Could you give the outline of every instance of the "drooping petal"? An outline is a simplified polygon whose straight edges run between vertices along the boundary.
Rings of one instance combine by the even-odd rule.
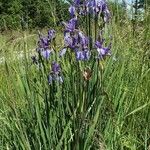
[[[107,49],[105,48],[100,48],[99,54],[103,56],[105,56],[107,52]]]
[[[102,43],[98,41],[96,41],[95,44],[95,48],[102,48]]]
[[[71,35],[66,34],[66,36],[64,38],[65,46],[68,47],[72,47],[73,41],[73,39],[69,36]]]
[[[84,51],[84,58],[85,60],[89,60],[91,55],[90,51],[88,50],[86,51]]]
[[[60,57],[64,56],[67,50],[67,48],[63,48],[60,52],[59,55]]]
[[[41,52],[41,54],[45,59],[49,59],[52,52],[52,50],[48,49],[44,50]]]
[[[81,44],[83,48],[87,48],[88,47],[88,43],[89,41],[87,37],[81,32],[79,32],[80,44]]]
[[[107,55],[111,55],[111,51],[110,50],[111,46],[110,45],[107,47],[97,48],[98,55],[98,59],[99,57],[100,59],[106,56]]]
[[[90,52],[88,51],[76,51],[76,59],[79,60],[85,60],[83,61],[88,60],[90,59]]]

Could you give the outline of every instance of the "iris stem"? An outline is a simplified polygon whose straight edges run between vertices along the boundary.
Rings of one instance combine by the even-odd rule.
[[[97,34],[98,30],[97,32],[98,26],[98,15],[96,13],[95,18],[95,43],[97,39]]]
[[[88,27],[89,31],[88,29],[89,33],[89,47],[91,51],[92,48],[92,35],[91,22],[91,14],[89,12],[88,19]]]

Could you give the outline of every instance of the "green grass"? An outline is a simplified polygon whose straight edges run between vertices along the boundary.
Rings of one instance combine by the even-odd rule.
[[[109,150],[147,150],[150,145],[150,72],[149,51],[150,47],[147,43],[150,36],[150,32],[145,24],[141,30],[137,30],[137,35],[133,37],[132,24],[128,22],[121,27],[113,21],[110,30],[113,36],[113,49],[112,47],[113,56],[108,58],[97,65],[96,62],[92,71],[92,76],[88,84],[83,80],[82,71],[87,66],[91,68],[92,63],[81,63],[77,64],[74,59],[69,59],[70,55],[64,59],[57,58],[61,63],[65,81],[62,85],[57,84],[49,86],[47,83],[47,77],[43,69],[40,73],[35,66],[31,64],[30,56],[28,52],[36,47],[37,35],[25,32],[14,34],[18,36],[11,40],[11,34],[0,36],[1,51],[0,54],[5,57],[5,62],[0,65],[0,99],[1,103],[0,108],[0,149],[22,149],[27,150],[48,149],[77,149],[86,150],[90,149]],[[22,59],[16,59],[15,52],[19,53],[23,51],[23,55]],[[59,34],[56,40],[60,44],[56,46],[59,51],[61,44],[60,39],[61,35]],[[48,65],[46,71],[48,74],[50,66]]]

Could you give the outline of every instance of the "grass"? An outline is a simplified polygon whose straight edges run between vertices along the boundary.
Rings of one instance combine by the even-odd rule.
[[[31,63],[30,56],[30,51],[36,47],[36,43],[37,35],[26,32],[17,33],[15,38],[11,39],[10,34],[0,36],[1,52],[1,56],[5,56],[5,61],[0,64],[0,99],[1,103],[0,108],[0,149],[22,149],[26,150],[41,149],[77,149],[86,150],[90,149],[111,150],[148,150],[150,147],[150,81],[149,45],[147,43],[150,36],[150,31],[147,24],[140,30],[137,29],[136,36],[133,35],[132,28],[132,24],[128,22],[121,26],[113,21],[110,30],[113,36],[113,56],[103,61],[99,62],[99,65],[94,64],[91,80],[87,83],[83,80],[82,71],[87,66],[91,68],[91,64],[87,63],[76,63],[73,58],[70,61],[70,53],[66,58],[61,60],[57,58],[62,64],[63,71],[65,82],[61,85],[57,84],[48,86],[47,81],[47,77],[44,70],[40,71]],[[58,50],[61,46],[59,34],[56,40],[60,43],[57,48]],[[23,52],[23,57],[16,59],[19,52]],[[50,66],[48,65],[45,72],[48,72]]]

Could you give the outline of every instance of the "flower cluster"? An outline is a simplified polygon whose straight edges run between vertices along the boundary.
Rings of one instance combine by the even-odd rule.
[[[111,16],[110,15],[110,14],[107,4],[105,0],[88,0],[86,5],[87,9],[87,12],[97,14],[101,14],[102,17],[105,22],[108,22]]]
[[[52,42],[55,38],[56,34],[55,30],[51,29],[53,30],[49,30],[47,36],[40,35],[42,34],[40,32],[39,35],[38,47],[36,48],[36,52],[38,52],[40,56],[42,56],[44,59],[49,60],[49,59],[51,55],[54,51],[52,47]],[[54,82],[52,81],[57,81],[61,83],[63,82],[63,79],[61,75],[61,69],[59,64],[55,62],[52,62],[51,67],[51,71],[48,76],[48,83],[50,84]],[[42,67],[42,65],[39,60],[41,58],[37,58],[37,56],[33,56],[31,57],[33,64],[35,64]]]
[[[75,29],[73,31],[69,31],[65,30],[64,36],[65,46],[60,52],[60,55],[61,57],[65,54],[67,49],[71,49],[74,53],[75,52],[76,59],[79,60],[89,60],[90,56],[90,52],[88,46],[89,41],[87,37],[86,37],[82,31]]]
[[[92,14],[91,16],[98,15],[102,17],[103,19],[104,24],[109,22],[110,16],[110,12],[109,12],[107,4],[105,0],[83,0],[85,1],[78,0],[74,0],[72,4],[70,5],[69,10],[69,11],[71,18],[68,22],[63,22],[64,28],[64,47],[60,50],[59,55],[60,59],[61,58],[65,55],[68,50],[74,54],[76,58],[77,61],[87,61],[91,59],[91,55],[95,55],[95,53],[93,53],[93,50],[96,49],[97,53],[96,59],[102,59],[107,55],[111,55],[111,42],[106,48],[105,40],[102,34],[102,30],[100,33],[96,41],[93,42],[92,37],[88,37],[84,32],[80,30],[79,21],[79,15],[84,15]],[[53,52],[56,56],[54,49],[53,51],[52,43],[55,38],[55,34],[56,34],[55,30],[51,29],[53,30],[49,30],[47,36],[42,36],[44,35],[39,34],[39,37],[38,46],[36,50],[44,59],[49,60],[50,57]],[[52,82],[56,81],[62,84],[63,80],[61,73],[61,68],[59,64],[55,62],[54,61],[51,65],[51,71],[48,76],[48,80],[49,84],[54,83]],[[91,73],[88,69],[84,71],[84,76],[85,80],[89,80],[91,76]],[[34,64],[39,64],[39,62],[36,56],[32,56],[32,60]],[[99,31],[95,31],[95,33],[97,32]],[[92,57],[93,58],[96,56]]]
[[[105,0],[84,0],[86,1],[78,0],[74,0],[72,4],[69,8],[70,15],[73,17],[74,16],[77,14],[82,15],[86,15],[90,13],[90,14],[94,14],[96,15],[100,14],[104,21],[104,22],[108,22],[109,21],[111,17],[107,4]]]
[[[90,52],[88,48],[88,44],[89,42],[88,38],[83,32],[79,30],[77,17],[73,15],[72,14],[73,18],[70,19],[67,23],[63,23],[65,27],[64,34],[64,39],[65,47],[60,51],[60,55],[61,57],[65,54],[67,49],[69,48],[70,49],[74,52],[75,52],[76,56],[76,59],[79,60],[88,60],[90,57]],[[74,10],[69,10],[72,11]],[[70,9],[72,9],[71,7]]]
[[[63,24],[65,26],[64,35],[64,40],[65,46],[60,52],[60,57],[61,57],[66,53],[67,49],[72,49],[75,54],[77,60],[89,60],[91,55],[91,51],[89,48],[89,38],[79,29],[78,20],[78,15],[83,14],[91,13],[98,14],[100,13],[105,23],[110,19],[110,13],[109,11],[106,3],[105,0],[87,0],[83,2],[80,0],[74,0],[70,7],[69,8],[69,12],[72,18],[66,23],[64,21]],[[98,54],[97,58],[102,58],[107,55],[110,55],[111,43],[108,47],[104,47],[104,43],[103,45],[104,40],[97,40],[94,45],[97,50]],[[102,34],[99,36],[101,36],[100,39],[102,38]],[[82,10],[82,14],[81,12]]]
[[[95,47],[98,53],[98,57],[96,58],[101,59],[103,59],[105,56],[110,55],[111,55],[111,45],[112,45],[110,41],[110,43],[106,48],[104,45],[105,39],[100,37],[102,37],[102,32],[100,32],[99,37],[99,41],[98,39],[95,43]]]
[[[55,38],[55,30],[50,30],[49,29],[48,34],[47,36],[42,36],[40,33],[39,36],[38,46],[36,50],[39,54],[40,52],[40,55],[44,57],[45,59],[49,59],[51,54],[52,54],[53,50],[52,46],[51,45],[52,40]]]

